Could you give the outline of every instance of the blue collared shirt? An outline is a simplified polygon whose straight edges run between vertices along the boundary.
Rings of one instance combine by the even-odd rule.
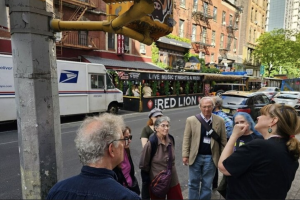
[[[46,199],[62,199],[60,200],[69,199],[141,199],[137,194],[131,191],[123,186],[117,182],[117,178],[115,173],[111,170],[103,168],[95,168],[87,166],[83,166],[79,175],[75,176],[59,182],[53,186],[48,195]]]

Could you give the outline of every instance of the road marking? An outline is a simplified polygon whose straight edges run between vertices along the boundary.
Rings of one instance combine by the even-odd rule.
[[[0,143],[0,145],[10,144],[11,143],[15,143],[19,141],[10,141],[12,142]]]

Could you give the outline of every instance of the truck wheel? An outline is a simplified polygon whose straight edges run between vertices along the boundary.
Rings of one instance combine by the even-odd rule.
[[[117,105],[115,104],[111,104],[108,108],[108,112],[112,114],[117,114],[119,109]]]
[[[222,97],[221,96],[223,92],[224,94],[224,90],[219,90],[216,92],[216,96]]]

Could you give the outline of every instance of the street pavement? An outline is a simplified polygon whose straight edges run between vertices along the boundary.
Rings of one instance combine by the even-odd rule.
[[[18,137],[16,129],[11,131],[0,132],[0,155],[1,159],[0,164],[0,199],[22,199],[21,190],[20,166],[18,150]],[[183,193],[184,198],[188,199],[188,167],[182,165],[181,152],[182,140],[186,117],[199,113],[199,109],[196,105],[192,107],[188,107],[176,109],[166,110],[163,113],[171,118],[171,126],[170,133],[175,137],[175,145],[176,165],[178,176]],[[75,122],[67,123],[61,125],[63,153],[63,179],[76,175],[80,172],[81,166],[74,143],[76,132],[81,122],[75,120]],[[140,171],[139,171],[138,166],[141,150],[142,149],[139,137],[142,129],[145,126],[148,119],[148,113],[137,113],[125,111],[120,111],[125,120],[126,124],[131,127],[132,131],[133,139],[130,146],[133,162],[135,166],[135,170],[137,179],[141,183]],[[286,199],[300,199],[300,169],[298,169],[295,179]],[[217,191],[213,191],[212,199],[223,199]],[[219,172],[219,181],[221,180],[222,174]],[[296,136],[300,141],[300,135]]]

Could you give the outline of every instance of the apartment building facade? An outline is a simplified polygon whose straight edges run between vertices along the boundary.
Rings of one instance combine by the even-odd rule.
[[[122,69],[126,68],[130,69],[161,70],[157,66],[150,64],[152,52],[151,51],[151,47],[125,36],[101,31],[63,31],[55,34],[56,38],[56,49],[57,59],[65,60],[94,62],[104,64],[107,68]],[[54,0],[54,14],[55,18],[67,21],[102,21],[108,18],[107,9],[108,4],[101,0]],[[6,54],[11,54],[11,43],[9,29],[6,30],[0,29],[0,52]],[[134,2],[122,2],[122,9],[129,8]],[[120,42],[122,42],[122,48],[120,48]]]
[[[285,11],[285,16],[284,20],[285,22],[285,29],[294,30],[299,31],[300,29],[300,0],[286,0]]]

